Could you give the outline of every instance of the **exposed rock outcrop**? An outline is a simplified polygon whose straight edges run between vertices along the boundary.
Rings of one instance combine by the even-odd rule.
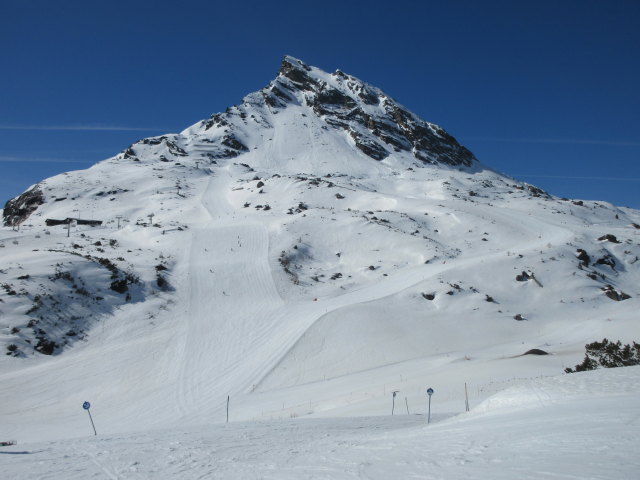
[[[6,202],[3,212],[3,220],[5,226],[15,226],[24,222],[38,207],[44,203],[44,196],[39,186],[37,184],[20,195]]]
[[[265,103],[276,110],[286,108],[288,104],[297,104],[302,101],[312,108],[313,112],[331,126],[345,130],[353,140],[356,147],[366,155],[376,160],[382,160],[395,151],[410,151],[417,160],[427,163],[440,163],[449,165],[470,167],[476,160],[472,153],[439,126],[424,121],[398,104],[380,90],[338,70],[331,75],[331,84],[322,78],[325,74],[288,55],[283,61],[276,79],[261,91]],[[206,124],[207,128],[214,124],[223,124],[221,118],[212,118]]]

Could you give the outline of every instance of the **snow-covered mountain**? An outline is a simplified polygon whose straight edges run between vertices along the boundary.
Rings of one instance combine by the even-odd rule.
[[[561,199],[489,169],[441,128],[419,118],[378,89],[340,71],[330,74],[286,56],[275,80],[228,109],[177,133],[144,139],[92,167],[43,180],[5,205],[0,240],[0,348],[7,353],[0,360],[0,422],[11,437],[71,435],[79,428],[78,409],[85,398],[100,406],[110,432],[224,419],[227,394],[233,399],[232,419],[385,413],[390,392],[400,389],[410,402],[423,404],[425,384],[433,383],[443,402],[456,403],[464,380],[479,386],[474,398],[481,398],[512,378],[556,374],[581,360],[583,344],[606,337],[627,342],[639,338],[640,212],[601,202]],[[552,355],[522,355],[534,348]]]

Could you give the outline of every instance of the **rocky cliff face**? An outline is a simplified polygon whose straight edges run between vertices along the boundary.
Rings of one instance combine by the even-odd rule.
[[[451,136],[438,126],[424,121],[401,106],[378,89],[338,70],[331,74],[333,83],[312,78],[312,68],[291,57],[285,57],[278,76],[269,88],[277,97],[284,98],[283,89],[294,94],[298,91],[303,92],[305,101],[319,117],[323,118],[328,124],[345,130],[353,139],[358,148],[373,159],[382,160],[394,152],[409,151],[418,159],[428,163],[442,163],[454,166],[471,166],[475,159],[472,153],[461,145]]]
[[[276,79],[258,93],[248,96],[245,103],[265,104],[272,113],[292,105],[308,106],[310,113],[322,119],[328,127],[342,130],[349,135],[358,149],[374,160],[382,160],[395,152],[409,152],[418,160],[425,163],[469,167],[476,161],[472,153],[440,127],[421,119],[400,105],[380,90],[358,79],[339,70],[329,74],[287,55],[283,61]],[[227,127],[234,116],[246,117],[248,113],[242,106],[237,106],[222,114],[213,115],[204,125],[206,130],[214,126]],[[227,136],[226,141],[230,142],[231,154],[241,151],[243,147]]]
[[[20,224],[32,214],[38,207],[44,203],[44,196],[38,185],[34,186],[20,195],[6,202],[3,212],[4,226],[15,226]]]

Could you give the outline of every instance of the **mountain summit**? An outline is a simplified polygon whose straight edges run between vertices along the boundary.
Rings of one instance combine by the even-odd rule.
[[[510,379],[560,373],[582,359],[584,345],[604,337],[630,342],[640,337],[637,317],[640,277],[640,212],[601,202],[560,198],[486,168],[441,128],[419,118],[378,89],[340,71],[330,74],[286,56],[274,81],[226,110],[176,133],[142,139],[91,168],[46,178],[6,204],[0,234],[0,348],[7,355],[0,355],[0,424],[9,438],[77,435],[76,412],[86,398],[99,404],[101,419],[113,432],[221,420],[228,394],[233,398],[233,420],[324,414],[333,416],[387,413],[388,392],[401,390],[409,405],[424,405],[424,385],[432,383],[440,399],[457,398],[463,382],[471,379],[486,386]],[[530,351],[552,354],[531,357]]]
[[[256,114],[264,120],[265,116],[293,106],[304,107],[304,111],[322,120],[327,126],[343,131],[360,151],[375,160],[383,160],[393,153],[408,152],[417,160],[427,163],[469,167],[476,161],[473,155],[440,127],[424,121],[398,104],[380,90],[338,70],[331,74],[310,66],[290,56],[286,56],[275,80],[262,90],[245,98],[242,104],[228,110],[226,114],[215,115],[201,124],[205,132],[216,127],[221,128],[237,123],[249,126],[251,118],[257,122]],[[227,146],[243,151],[243,145],[227,139]]]
[[[441,165],[468,169],[480,165],[473,154],[439,126],[423,120],[400,105],[380,90],[338,70],[329,74],[290,56],[285,56],[277,76],[267,87],[246,96],[241,103],[196,124],[177,135],[166,135],[144,139],[130,146],[115,158],[140,162],[170,162],[180,159],[187,161],[203,157],[211,161],[234,158],[255,150],[270,149],[273,135],[288,136],[287,141],[280,145],[279,158],[273,158],[283,170],[322,173],[325,169],[317,162],[287,165],[290,159],[302,157],[309,158],[348,152],[349,157],[358,157],[352,162],[360,165],[360,170],[370,168],[361,162],[363,157],[401,167],[431,165]],[[35,188],[6,203],[3,214],[5,226],[15,226],[23,222],[44,201],[40,188]]]

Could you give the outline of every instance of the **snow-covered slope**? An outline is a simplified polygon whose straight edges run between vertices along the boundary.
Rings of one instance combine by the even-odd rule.
[[[90,478],[140,478],[169,479],[177,478],[264,479],[378,479],[391,478],[508,480],[515,479],[636,479],[640,461],[636,448],[640,437],[637,426],[640,366],[526,381],[495,395],[466,414],[444,419],[434,398],[431,424],[427,425],[424,415],[407,415],[402,409],[393,416],[316,419],[285,419],[260,422],[244,422],[123,434],[92,436],[55,442],[41,442],[4,448],[0,460],[3,476],[14,479],[49,478],[83,479]]]
[[[606,337],[626,342],[639,339],[638,309],[640,212],[594,201],[561,199],[488,169],[441,128],[420,119],[379,90],[339,71],[330,74],[286,56],[276,79],[235,106],[179,133],[145,139],[91,168],[46,179],[6,204],[0,239],[0,348],[8,354],[0,357],[0,421],[4,435],[25,440],[74,436],[86,431],[81,403],[90,400],[110,433],[225,420],[226,399],[229,394],[233,421],[280,417],[377,415],[387,413],[392,390],[400,390],[408,406],[423,404],[426,385],[436,388],[446,412],[460,412],[460,393],[466,380],[476,401],[517,378],[558,374],[581,360],[583,344]],[[521,355],[535,347],[551,355]]]

